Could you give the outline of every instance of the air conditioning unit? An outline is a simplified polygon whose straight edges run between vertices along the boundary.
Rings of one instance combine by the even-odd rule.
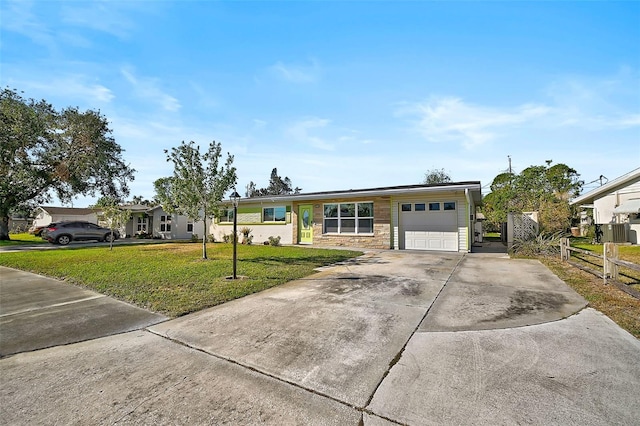
[[[624,243],[628,241],[627,234],[627,224],[621,223],[623,224],[605,224],[601,225],[602,235],[602,242]]]

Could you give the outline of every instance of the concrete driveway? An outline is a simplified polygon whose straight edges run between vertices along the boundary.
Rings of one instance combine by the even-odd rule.
[[[372,425],[413,424],[637,424],[640,412],[637,390],[640,386],[640,342],[598,312],[585,307],[585,301],[536,261],[511,260],[498,256],[383,251],[374,252],[300,280],[197,313],[132,332],[0,358],[0,422],[4,423],[269,424],[359,424]]]

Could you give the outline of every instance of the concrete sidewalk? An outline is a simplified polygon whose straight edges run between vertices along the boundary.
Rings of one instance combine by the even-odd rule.
[[[26,352],[49,347],[63,345],[139,329],[167,320],[164,316],[150,312],[92,291],[41,276],[0,266],[0,357],[22,352]]]
[[[0,359],[0,422],[7,424],[57,423],[198,424],[349,424],[382,425],[405,424],[562,424],[575,425],[636,424],[640,414],[637,390],[640,386],[640,342],[594,309],[582,309],[586,302],[537,262],[450,253],[382,252],[370,253],[303,279],[210,309],[135,331],[43,350],[22,353]]]

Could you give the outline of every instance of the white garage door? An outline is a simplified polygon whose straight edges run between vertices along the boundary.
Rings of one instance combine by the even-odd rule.
[[[426,208],[422,210],[423,203],[411,203],[409,212],[407,204],[401,205],[400,219],[401,235],[404,235],[404,249],[419,250],[458,251],[458,234],[457,213],[455,209],[451,210],[443,210],[444,203],[427,203]],[[431,205],[432,209],[439,207],[440,210],[429,210],[429,204],[439,204],[439,206]],[[447,203],[449,208],[451,208],[451,203]],[[417,204],[418,210],[415,209]]]

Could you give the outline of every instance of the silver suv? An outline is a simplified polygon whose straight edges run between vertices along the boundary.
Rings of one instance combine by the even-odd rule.
[[[84,240],[111,241],[112,235],[110,228],[104,228],[90,222],[82,221],[68,221],[52,223],[42,230],[42,238],[52,243],[63,245],[69,244],[73,240]],[[113,230],[113,240],[120,238],[118,230]]]

